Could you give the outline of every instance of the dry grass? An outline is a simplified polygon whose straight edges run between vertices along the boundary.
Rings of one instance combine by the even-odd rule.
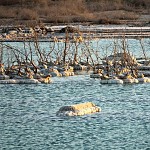
[[[150,0],[75,0],[41,0],[4,0],[0,0],[0,18],[15,18],[21,20],[33,20],[37,21],[40,20],[44,22],[53,22],[57,23],[62,22],[60,23],[71,22],[79,22],[94,21],[96,22],[98,20],[103,23],[108,22],[122,20],[134,20],[138,18],[138,13],[134,13],[139,9],[143,11],[148,10],[146,11],[150,10]]]
[[[0,7],[0,18],[15,18],[17,14],[17,9],[16,8],[12,8],[1,6]]]

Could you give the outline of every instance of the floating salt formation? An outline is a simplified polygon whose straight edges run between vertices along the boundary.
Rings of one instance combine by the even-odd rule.
[[[90,74],[90,78],[101,78],[102,75],[100,74]]]
[[[138,83],[150,83],[150,78],[146,77],[142,77],[144,78],[138,78],[136,79],[140,82]]]
[[[138,70],[145,70],[150,71],[150,66],[148,66],[142,65],[144,66],[140,66],[139,65]]]
[[[150,77],[150,71],[139,71],[139,73],[143,74],[145,77]]]
[[[124,79],[123,82],[124,83],[136,83],[140,82],[136,79],[130,79],[126,78],[128,79]]]
[[[123,84],[124,82],[120,79],[103,79],[105,80],[100,80],[100,83],[103,84]]]
[[[74,66],[74,70],[88,70],[88,66],[83,65],[79,64],[78,64]]]
[[[51,76],[46,76],[48,77],[42,78],[40,77],[38,80],[39,82],[47,84],[52,82],[51,78],[49,77]]]
[[[0,84],[37,84],[42,82],[37,81],[39,80],[33,79],[9,79],[7,80],[0,80]]]
[[[54,77],[59,76],[57,77],[61,76],[59,71],[57,69],[51,68],[49,69],[49,73],[50,73],[52,77]]]
[[[6,80],[10,78],[8,75],[0,75],[0,80]]]
[[[74,76],[74,72],[64,71],[65,72],[61,72],[62,76],[66,77],[70,76]]]
[[[150,78],[147,78],[146,82],[149,83],[150,83]]]
[[[101,69],[96,69],[98,70],[94,71],[94,73],[90,74],[90,78],[101,78],[103,76],[102,72],[103,74],[103,70]]]
[[[100,82],[102,84],[115,84],[132,83],[137,83],[139,82],[137,78],[139,74],[138,69],[137,69],[139,65],[137,62],[136,58],[131,55],[127,52],[122,52],[124,53],[114,53],[114,55],[111,55],[107,57],[102,61],[102,65],[99,67],[102,68],[101,74],[102,74]]]
[[[102,110],[96,106],[96,105],[91,102],[85,102],[87,103],[83,103],[69,106],[65,106],[61,107],[57,113],[56,114],[56,115],[61,116],[78,116],[94,113],[99,112]]]

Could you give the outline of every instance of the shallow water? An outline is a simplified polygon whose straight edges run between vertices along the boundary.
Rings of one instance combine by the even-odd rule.
[[[109,38],[111,39],[93,39],[85,40],[85,42],[81,43],[77,46],[78,50],[78,56],[79,60],[83,61],[87,61],[87,56],[92,56],[92,59],[96,62],[94,63],[99,63],[102,61],[100,60],[97,61],[97,56],[101,59],[102,59],[109,55],[114,54],[114,45],[116,45],[116,48],[117,52],[123,52],[123,41],[125,42],[125,46],[126,50],[130,52],[130,54],[137,58],[141,57],[145,58],[145,54],[147,58],[150,58],[150,49],[149,51],[150,43],[150,39],[148,38],[141,39],[141,44],[139,39],[113,39]],[[45,56],[49,54],[50,52],[51,60],[56,60],[56,57],[60,56],[63,56],[63,51],[65,48],[65,43],[63,42],[56,42],[58,43],[50,42],[40,42],[38,46],[42,53],[46,54]],[[30,52],[30,47],[32,50],[33,59],[36,63],[38,58],[38,57],[36,53],[37,49],[35,47],[35,43],[33,42],[25,42],[27,43],[19,42],[4,42],[4,44],[7,44],[12,47],[17,49],[23,53],[20,57],[22,56],[24,58],[24,53],[25,55],[27,50],[29,59],[31,59]],[[9,55],[9,60],[16,61],[16,57],[10,48],[4,48],[4,56],[3,60],[6,65],[7,65],[8,61],[8,57]],[[66,60],[73,59],[76,47],[74,43],[69,43]],[[86,50],[89,49],[90,53]],[[57,56],[56,53],[60,54]],[[7,50],[9,49],[10,51]]]
[[[48,85],[43,84],[35,85],[0,85],[0,149],[5,150],[59,150],[57,149],[64,150],[102,150],[111,149],[118,150],[150,150],[150,84],[108,85],[101,85],[97,79],[90,79],[88,74],[64,78],[53,78],[53,83]],[[62,106],[86,102],[90,101],[102,108],[102,112],[94,114],[77,117],[57,117],[55,112]]]

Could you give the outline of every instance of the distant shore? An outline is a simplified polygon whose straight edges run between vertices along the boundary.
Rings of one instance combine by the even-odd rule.
[[[74,36],[72,35],[81,36],[85,39],[107,38],[150,38],[150,27],[132,27],[124,25],[125,26],[113,25],[67,25],[58,25],[56,26],[45,26],[46,32],[42,31],[43,27],[42,26],[42,30],[40,27],[36,27],[36,30],[31,28],[31,27],[20,28],[14,27],[4,27],[4,26],[0,28],[1,31],[0,36],[0,41],[3,42],[14,42],[31,41],[35,41],[35,32],[37,32],[36,35],[37,35],[36,40],[42,42],[53,42],[56,37],[58,41],[62,41],[65,40],[66,33],[63,31],[62,33],[62,30],[66,30],[64,29],[68,27],[73,28],[71,29],[75,31],[70,32],[69,30],[69,36]],[[5,28],[5,33],[4,31]]]

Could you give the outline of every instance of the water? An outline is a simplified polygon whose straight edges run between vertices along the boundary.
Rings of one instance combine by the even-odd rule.
[[[91,79],[90,80],[89,75],[80,75],[78,76],[57,78],[53,78],[53,83],[48,85],[43,84],[39,85],[0,85],[0,149],[3,150],[76,150],[131,150],[150,150],[150,84],[108,85],[100,85],[99,80]],[[94,114],[77,117],[57,117],[55,112],[62,106],[86,102],[90,101],[102,108],[102,112]]]
[[[53,83],[48,85],[40,84],[42,85],[4,85],[0,84],[0,150],[59,150],[118,150],[150,150],[150,84],[108,85],[101,85],[98,80],[90,79],[88,75],[77,75],[79,76],[56,78],[52,78]],[[61,106],[76,104],[85,102],[90,101],[101,107],[102,112],[94,114],[77,117],[57,117],[56,113]],[[99,41],[91,41],[90,44],[91,49],[98,50],[102,57],[107,53],[112,54],[114,40],[103,39]],[[138,40],[133,39],[129,39],[128,49],[137,57],[144,57]],[[50,48],[55,43],[48,43],[42,42],[40,46],[48,53]],[[149,39],[142,39],[147,42],[144,45],[145,51],[148,57],[150,56],[149,45]],[[24,52],[24,44],[12,42],[14,43],[8,43],[13,46],[18,47]],[[55,49],[59,48],[62,49],[64,45],[61,43],[57,44]],[[85,46],[78,46],[79,50]],[[7,59],[5,59],[3,63],[7,64]],[[108,47],[108,51],[106,51],[106,47]],[[34,56],[34,60],[38,57]]]
[[[101,63],[101,59],[102,59],[109,55],[114,54],[114,45],[116,45],[116,48],[117,52],[123,52],[123,48],[122,42],[123,44],[123,40],[119,39],[94,39],[96,40],[91,39],[90,41],[86,40],[82,43],[78,43],[76,48],[75,43],[69,42],[68,45],[66,60],[73,60],[74,58],[74,54],[76,50],[77,47],[78,51],[78,60],[84,62],[88,61],[87,60],[87,55],[89,58],[90,54],[91,56],[95,63]],[[141,44],[139,39],[126,39],[125,42],[126,47],[125,45],[126,50],[130,52],[130,54],[137,58],[145,57],[144,52],[148,59],[149,57],[150,59],[150,49],[149,51],[150,43],[150,39],[148,38],[144,38],[146,39],[141,39]],[[54,61],[58,58],[63,56],[63,51],[65,48],[65,43],[63,42],[56,42],[58,43],[50,42],[42,42],[38,44],[39,48],[43,54],[43,58],[48,58],[48,60],[52,60]],[[32,53],[34,62],[36,63],[38,58],[38,57],[36,53],[35,43],[31,42],[30,43],[26,42],[27,43],[19,42],[4,42],[4,44],[8,44],[14,48],[19,49],[22,53],[20,55],[20,59],[25,59],[25,54],[27,53],[28,54],[28,58],[31,59],[31,56],[30,49],[32,49]],[[7,66],[7,63],[11,60],[12,62],[16,62],[16,56],[17,54],[18,56],[18,51],[15,51],[16,54],[15,56],[14,53],[9,47],[10,51],[9,52],[7,48],[4,48],[4,56],[3,61]],[[89,51],[86,50],[89,48]],[[97,61],[97,57],[98,55],[98,59]]]

